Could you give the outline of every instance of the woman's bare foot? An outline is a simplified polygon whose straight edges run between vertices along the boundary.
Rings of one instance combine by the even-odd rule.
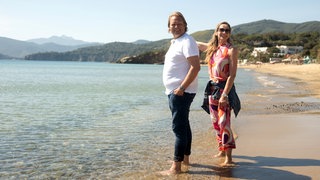
[[[223,163],[219,165],[222,167],[233,167],[237,165],[233,162],[234,161],[228,162],[224,161],[226,162]]]
[[[223,166],[227,166],[234,165],[234,162],[232,160],[232,149],[227,149],[225,152],[225,160],[223,164],[221,165]]]
[[[226,156],[225,151],[220,151],[218,154],[214,155],[215,158],[224,157]]]

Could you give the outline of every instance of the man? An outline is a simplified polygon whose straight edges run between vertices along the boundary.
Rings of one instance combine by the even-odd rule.
[[[191,36],[187,34],[187,23],[183,15],[179,12],[174,12],[169,16],[168,23],[169,32],[173,35],[173,39],[171,42],[170,48],[166,54],[165,59],[163,73],[163,82],[166,89],[165,93],[168,95],[169,105],[172,115],[172,128],[175,135],[175,146],[173,162],[171,168],[167,171],[163,171],[162,174],[177,174],[181,172],[181,167],[182,161],[185,165],[189,165],[189,156],[191,153],[191,147],[192,137],[189,119],[189,113],[191,104],[197,92],[198,81],[197,77],[200,70],[199,55],[199,50],[195,41]]]

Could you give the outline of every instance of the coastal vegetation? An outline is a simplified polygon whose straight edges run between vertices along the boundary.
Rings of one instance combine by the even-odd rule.
[[[303,23],[285,23],[272,20],[262,20],[260,21],[238,25],[233,27],[232,35],[233,43],[239,48],[239,59],[248,59],[248,61],[258,61],[266,62],[279,51],[276,47],[277,45],[298,46],[303,46],[303,51],[298,55],[299,57],[308,56],[313,59],[320,59],[320,22],[316,21],[312,21]],[[81,48],[75,50],[64,52],[42,52],[30,54],[24,57],[28,60],[77,61],[93,61],[100,62],[123,63],[154,63],[159,64],[163,63],[164,56],[170,44],[170,39],[164,39],[162,40],[149,42],[147,41],[140,43],[133,43],[115,42],[99,45]],[[214,30],[208,30],[200,31],[190,34],[198,41],[207,42],[211,37]],[[259,60],[250,55],[255,47],[268,47],[268,53],[259,55]],[[202,59],[204,59],[204,53],[201,53]]]
[[[303,51],[296,55],[300,57],[308,56],[314,59],[320,59],[320,33],[318,32],[293,33],[288,34],[280,32],[271,32],[273,33],[257,34],[237,34],[232,36],[234,43],[238,46],[239,50],[239,59],[247,59],[251,61],[256,61],[257,59],[251,56],[251,51],[252,53],[254,47],[268,47],[268,53],[264,54],[260,54],[259,61],[268,62],[269,58],[276,57],[280,57],[273,54],[279,53],[279,49],[276,48],[277,45],[296,46],[303,46]],[[281,59],[284,56],[280,56]]]
[[[48,52],[32,54],[25,57],[26,60],[52,60],[54,61],[58,59],[60,61],[81,61],[104,62],[109,62],[114,63],[123,58],[129,56],[135,56],[142,55],[149,52],[160,52],[169,47],[169,40],[162,40],[143,44],[138,44],[119,42],[108,43],[104,45],[88,47],[84,48],[80,48],[76,50],[62,53],[52,52]]]
[[[164,55],[169,45],[169,39],[143,44],[124,43],[118,42],[106,44],[103,46],[96,46],[78,49],[78,50],[62,53],[52,52],[32,54],[25,57],[28,60],[49,60],[72,61],[93,61],[100,62],[123,63],[140,63],[147,64],[153,63],[159,64],[163,63]],[[259,55],[259,61],[266,62],[272,57],[274,53],[278,53],[279,51],[276,47],[277,45],[298,46],[302,46],[303,50],[298,56],[309,56],[313,59],[320,59],[320,32],[293,33],[289,34],[278,32],[270,32],[272,33],[258,34],[232,34],[233,43],[239,48],[239,59],[247,59],[250,61],[257,61],[257,59],[251,56],[254,47],[268,47],[268,53]],[[213,31],[209,29],[208,31],[198,32],[192,35],[197,41],[208,41]],[[201,53],[202,59],[204,59],[205,54]]]

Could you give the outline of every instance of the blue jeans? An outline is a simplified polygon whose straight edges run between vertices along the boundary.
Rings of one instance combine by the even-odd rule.
[[[169,101],[169,107],[171,111],[172,115],[172,128],[175,135],[175,142],[174,161],[178,162],[183,161],[184,157],[184,155],[190,155],[191,153],[191,149],[192,135],[189,120],[189,113],[191,104],[196,94],[184,93],[184,95],[182,96],[178,96],[172,93],[168,95]]]

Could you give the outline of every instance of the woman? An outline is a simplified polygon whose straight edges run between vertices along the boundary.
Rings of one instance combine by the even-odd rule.
[[[235,142],[231,128],[231,123],[230,119],[231,115],[231,110],[236,108],[235,114],[237,114],[240,109],[240,102],[235,91],[234,82],[237,70],[238,50],[232,44],[230,39],[231,33],[231,28],[228,22],[220,22],[217,26],[215,31],[209,43],[197,42],[199,50],[206,52],[206,61],[208,62],[209,76],[210,80],[207,87],[209,87],[208,97],[210,116],[213,122],[213,126],[216,134],[219,145],[219,153],[214,157],[225,157],[225,161],[222,165],[232,165],[232,149],[236,148]],[[232,103],[236,101],[238,103]]]

